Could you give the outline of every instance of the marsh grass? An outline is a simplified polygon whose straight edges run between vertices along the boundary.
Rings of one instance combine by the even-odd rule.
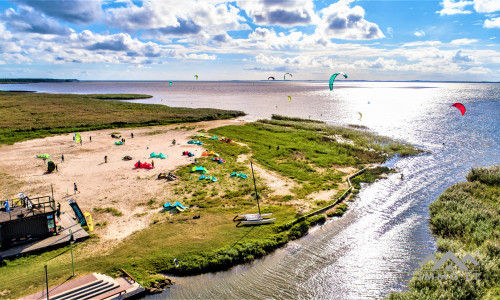
[[[27,93],[5,92],[0,92],[0,137],[0,144],[11,144],[15,142],[36,138],[42,138],[50,135],[110,128],[135,127],[161,125],[176,123],[223,119],[244,115],[242,111],[228,111],[216,109],[197,109],[168,107],[164,105],[143,104],[119,101],[107,101],[102,99],[103,97],[109,99],[120,95],[92,95]],[[144,95],[122,95],[124,97],[144,97]]]
[[[122,212],[117,209],[113,207],[107,207],[103,208],[97,207],[92,210],[97,213],[109,213],[113,216],[122,216],[123,214]]]
[[[500,166],[472,169],[467,176],[468,181],[456,184],[447,189],[438,199],[429,206],[431,218],[430,222],[432,231],[438,236],[438,251],[435,256],[439,259],[446,251],[452,251],[457,257],[462,258],[469,252],[479,262],[479,266],[471,266],[475,270],[479,270],[480,275],[478,279],[467,280],[465,272],[458,272],[458,279],[424,280],[414,275],[409,284],[409,292],[403,293],[391,294],[388,299],[499,299],[500,293]],[[432,264],[422,266],[422,270],[430,270]]]

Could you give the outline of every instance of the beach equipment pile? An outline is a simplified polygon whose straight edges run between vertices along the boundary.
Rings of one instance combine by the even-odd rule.
[[[182,212],[189,208],[190,207],[183,206],[180,202],[176,201],[174,204],[170,204],[170,202],[167,202],[167,203],[163,205],[163,209],[167,211],[177,211]]]
[[[197,141],[193,140],[191,140],[186,143],[190,144],[203,145],[203,142],[199,141],[195,140]]]
[[[169,172],[168,174],[164,172],[161,173],[160,172],[157,178],[158,179],[167,179],[167,181],[172,181],[176,179],[178,179],[176,178],[178,177],[173,174]]]
[[[146,162],[142,163],[140,162],[136,162],[134,166],[137,168],[139,168],[152,169],[152,165],[151,164]]]
[[[195,156],[195,154],[191,152],[185,151],[184,150],[182,154],[183,156],[186,155],[189,157]]]
[[[193,173],[208,173],[207,169],[205,167],[201,166],[194,166],[192,167],[190,172]]]
[[[212,158],[212,161],[218,162],[220,164],[227,162],[223,159],[219,157],[215,157],[217,158]]]
[[[246,179],[248,176],[243,173],[239,173],[233,172],[229,175],[232,177],[238,177],[244,179]]]
[[[201,175],[198,179],[201,180],[212,180],[210,181],[215,182],[219,179],[215,178],[217,177],[205,175]]]
[[[132,160],[132,157],[127,155],[122,158],[124,160]]]
[[[218,140],[218,137],[215,135],[211,137],[208,139],[214,140]]]
[[[155,158],[166,159],[167,157],[167,156],[161,153],[161,152],[157,154],[154,152],[153,152],[150,154],[150,158]]]
[[[219,154],[213,151],[204,151],[202,154],[202,156],[219,156]]]

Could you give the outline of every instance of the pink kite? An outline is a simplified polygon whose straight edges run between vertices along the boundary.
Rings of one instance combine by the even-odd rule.
[[[466,111],[466,109],[464,105],[460,103],[455,103],[451,106],[453,106],[460,110],[461,114],[464,115]]]

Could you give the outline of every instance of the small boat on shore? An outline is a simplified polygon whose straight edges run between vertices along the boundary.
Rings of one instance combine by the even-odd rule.
[[[272,218],[270,219],[266,219],[248,220],[243,220],[238,223],[237,226],[241,224],[242,225],[249,226],[265,224],[273,223],[276,219],[277,218]]]
[[[233,221],[239,220],[241,219],[247,221],[251,221],[260,220],[264,218],[262,217],[268,217],[272,215],[272,213],[268,213],[262,214],[254,213],[256,214],[248,214],[238,215],[234,217]]]
[[[252,214],[248,214],[236,215],[233,219],[233,221],[239,221],[237,225],[235,226],[244,225],[249,226],[253,225],[257,225],[273,223],[276,219],[277,218],[264,218],[272,215],[272,213],[269,213],[261,214],[259,201],[259,197],[257,192],[254,173],[253,170],[253,166],[252,161],[250,161],[251,165],[253,179],[255,191],[255,197],[257,202],[259,213]]]

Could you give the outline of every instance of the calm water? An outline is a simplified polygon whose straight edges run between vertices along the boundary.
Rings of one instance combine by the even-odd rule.
[[[237,299],[290,298],[315,299],[350,299],[381,298],[391,292],[404,290],[410,277],[424,257],[436,250],[435,238],[431,235],[428,223],[429,215],[428,206],[449,186],[465,179],[466,173],[474,166],[486,166],[500,163],[500,84],[459,83],[337,82],[333,92],[329,91],[326,82],[291,82],[209,82],[176,82],[171,86],[164,82],[91,82],[47,84],[3,85],[2,90],[16,89],[63,93],[142,93],[154,95],[154,98],[140,101],[146,103],[161,103],[172,106],[205,107],[242,110],[249,114],[241,119],[252,120],[270,117],[272,113],[324,120],[332,124],[357,124],[366,126],[377,133],[412,143],[432,153],[404,159],[394,159],[386,163],[404,174],[404,181],[398,174],[364,187],[343,218],[337,219],[313,230],[309,235],[278,250],[271,255],[250,264],[235,267],[228,271],[174,279],[176,283],[173,288],[162,294],[147,299],[179,298],[192,299]],[[456,108],[449,106],[455,102],[461,102],[467,107],[467,113],[462,117]],[[292,101],[288,102],[287,96],[292,96]]]

